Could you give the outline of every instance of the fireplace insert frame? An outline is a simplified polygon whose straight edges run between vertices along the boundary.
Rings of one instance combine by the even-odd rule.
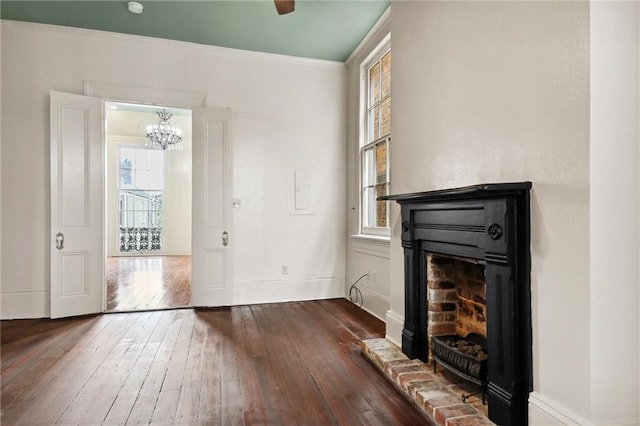
[[[480,392],[482,395],[482,403],[486,404],[486,387],[488,383],[487,377],[487,359],[481,359],[466,353],[462,352],[446,343],[447,340],[466,340],[457,335],[439,335],[437,336],[431,336],[431,353],[433,361],[434,373],[437,373],[437,365],[439,364],[456,375],[479,386]],[[472,333],[469,336],[481,338],[486,344],[486,340],[483,336]],[[478,393],[462,395],[462,401],[466,402],[468,397]],[[482,344],[483,349],[486,350],[486,345]]]
[[[530,198],[531,182],[517,182],[474,185],[468,187],[379,197],[379,200],[393,200],[400,204],[402,219],[401,239],[404,252],[405,286],[405,320],[402,336],[402,350],[409,357],[428,361],[426,259],[428,253],[442,254],[484,260],[487,290],[488,401],[489,419],[502,426],[528,424],[528,396],[532,389],[532,347],[530,269]]]

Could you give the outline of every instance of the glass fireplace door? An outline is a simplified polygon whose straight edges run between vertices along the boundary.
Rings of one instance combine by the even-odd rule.
[[[119,202],[119,253],[137,253],[160,252],[162,247],[163,192],[164,188],[163,163],[163,152],[142,147],[119,147],[119,186],[118,190]]]

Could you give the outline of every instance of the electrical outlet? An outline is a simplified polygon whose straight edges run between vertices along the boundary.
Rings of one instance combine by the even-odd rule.
[[[287,275],[288,273],[288,265],[282,265],[282,269],[281,272],[283,275]]]

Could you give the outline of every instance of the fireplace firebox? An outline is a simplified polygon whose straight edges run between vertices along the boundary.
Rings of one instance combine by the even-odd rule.
[[[501,426],[528,424],[528,396],[532,388],[530,257],[530,182],[473,185],[468,187],[380,197],[379,200],[393,200],[400,204],[402,219],[401,239],[404,250],[405,280],[405,320],[402,336],[402,350],[409,357],[428,361],[430,346],[428,335],[427,265],[425,260],[428,254],[437,254],[481,260],[485,263],[487,348],[486,379],[478,379],[486,384],[489,418]]]
[[[455,374],[479,386],[479,391],[475,393],[467,395],[462,395],[462,401],[466,402],[469,397],[478,393],[482,393],[482,403],[485,404],[486,386],[488,382],[486,348],[486,338],[478,334],[472,333],[465,338],[455,335],[432,336],[430,340],[431,342],[431,350],[433,361],[434,373],[439,364],[451,371]],[[482,356],[478,356],[469,352],[464,349],[470,347],[481,347]]]

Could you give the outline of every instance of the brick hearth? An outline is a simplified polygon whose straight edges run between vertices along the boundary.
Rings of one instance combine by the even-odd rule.
[[[479,395],[470,397],[465,404],[461,400],[461,395],[477,391],[477,386],[467,383],[440,367],[437,373],[433,373],[433,366],[428,365],[417,359],[411,360],[396,346],[385,338],[364,340],[361,344],[362,354],[383,373],[383,375],[417,407],[433,425],[446,426],[476,426],[495,425],[487,417],[487,406],[483,405]]]

